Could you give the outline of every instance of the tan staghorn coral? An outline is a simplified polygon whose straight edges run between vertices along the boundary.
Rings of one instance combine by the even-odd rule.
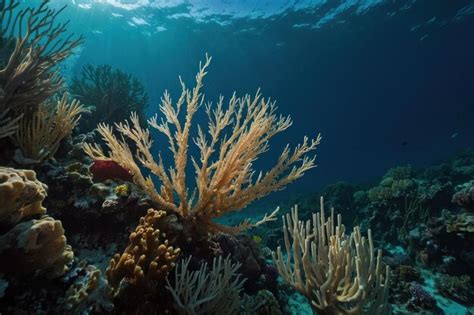
[[[38,7],[28,7],[20,9],[18,0],[0,1],[0,35],[5,45],[0,48],[12,50],[4,67],[0,67],[0,113],[9,110],[10,123],[22,115],[27,119],[34,113],[39,105],[59,91],[63,84],[63,79],[59,73],[58,63],[71,55],[74,48],[82,43],[83,37],[76,38],[73,34],[63,36],[67,31],[68,22],[62,23],[57,20],[59,14],[63,11],[64,7],[58,10],[52,9],[48,7],[49,0],[43,0]]]
[[[22,156],[17,162],[21,162],[26,159],[31,163],[38,163],[53,156],[56,152],[62,140],[69,135],[77,125],[84,109],[82,105],[76,100],[69,103],[67,94],[65,92],[61,99],[57,101],[57,104],[54,109],[49,109],[46,104],[42,104],[30,120],[22,120],[18,129],[13,137],[20,149]]]
[[[248,220],[239,226],[234,228],[217,225],[212,219],[243,208],[255,200],[284,187],[300,177],[308,170],[315,166],[315,157],[309,157],[308,153],[315,150],[321,139],[320,135],[311,140],[305,137],[302,143],[292,150],[287,146],[281,154],[274,167],[264,173],[260,172],[257,176],[252,167],[260,155],[269,149],[268,141],[277,134],[287,129],[292,123],[290,117],[277,116],[275,102],[262,97],[259,91],[253,97],[249,95],[239,98],[234,93],[225,109],[223,96],[214,107],[209,103],[205,106],[209,122],[207,133],[198,125],[197,137],[193,139],[200,152],[199,158],[189,157],[188,152],[192,122],[195,113],[204,103],[204,96],[201,91],[211,58],[207,57],[196,76],[196,86],[189,90],[181,80],[182,93],[174,105],[169,94],[165,91],[160,108],[164,118],[153,117],[148,122],[151,127],[164,134],[169,139],[169,146],[174,162],[174,167],[166,168],[160,155],[156,160],[151,151],[152,143],[149,130],[142,127],[137,115],[132,113],[130,121],[116,124],[117,131],[122,135],[132,140],[138,149],[134,154],[125,140],[114,135],[112,127],[106,124],[99,124],[98,129],[109,149],[106,153],[96,144],[85,144],[85,152],[92,158],[98,160],[112,160],[131,172],[135,183],[149,195],[154,202],[164,209],[175,211],[184,217],[198,221],[209,229],[216,229],[230,232],[237,231],[253,226]],[[196,173],[196,183],[194,193],[190,194],[186,182],[186,169],[190,158]],[[156,190],[152,177],[144,177],[140,169],[140,164],[148,169],[161,183],[161,188]],[[273,215],[263,220],[274,219]]]
[[[24,217],[37,214],[44,214],[46,209],[42,206],[42,202],[46,196],[46,192],[47,186],[37,180],[35,172],[31,170],[20,170],[4,167],[0,167],[0,225],[5,226],[9,226],[18,223]]]
[[[170,270],[174,267],[175,261],[178,257],[180,253],[180,248],[174,248],[168,244],[168,240],[162,240],[163,235],[160,235],[160,230],[155,227],[158,223],[166,214],[166,212],[149,209],[147,214],[140,219],[140,223],[130,235],[129,240],[129,244],[122,255],[116,254],[111,261],[106,273],[109,284],[117,293],[123,280],[135,287],[145,287],[153,283],[154,280],[165,278]]]
[[[305,222],[299,220],[297,207],[292,209],[291,214],[287,214],[283,219],[284,240],[287,253],[286,258],[280,248],[272,255],[282,278],[310,301],[314,311],[318,314],[344,315],[355,314],[385,315],[390,313],[388,301],[389,279],[389,267],[382,268],[381,250],[374,254],[373,243],[370,229],[367,238],[363,237],[358,226],[354,230],[350,235],[346,235],[344,226],[338,214],[336,223],[333,210],[329,218],[325,217],[323,200],[321,197],[321,212],[313,215],[312,219]]]
[[[23,275],[32,274],[36,276],[41,275],[50,278],[54,278],[62,275],[68,270],[67,266],[73,259],[73,253],[70,246],[66,244],[66,239],[61,222],[48,216],[44,216],[37,220],[35,219],[20,223],[16,225],[6,233],[0,236],[0,272],[6,274],[14,274]]]

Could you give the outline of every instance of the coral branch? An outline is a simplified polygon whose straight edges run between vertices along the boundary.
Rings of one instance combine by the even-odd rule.
[[[210,103],[205,106],[209,121],[207,136],[201,127],[197,127],[197,137],[193,139],[200,152],[200,159],[191,158],[196,174],[196,193],[189,197],[186,185],[186,170],[189,157],[188,151],[190,132],[193,116],[204,102],[204,96],[201,91],[211,58],[206,55],[206,62],[200,65],[199,71],[196,76],[196,86],[190,91],[181,80],[182,93],[174,106],[168,91],[163,96],[160,110],[164,117],[159,121],[157,114],[148,121],[149,125],[167,137],[174,162],[174,167],[166,169],[161,158],[156,162],[151,152],[152,141],[149,130],[141,127],[138,116],[133,112],[129,121],[116,124],[116,130],[123,136],[127,137],[135,143],[137,149],[134,155],[125,141],[116,137],[113,133],[113,128],[105,124],[100,124],[98,130],[110,150],[106,155],[97,144],[85,144],[85,152],[93,159],[109,159],[131,171],[134,176],[134,182],[144,190],[160,207],[176,211],[185,218],[196,219],[211,228],[219,228],[218,224],[212,223],[212,219],[243,208],[256,199],[263,197],[274,191],[279,190],[302,176],[308,170],[315,167],[315,157],[307,156],[320,144],[321,136],[311,139],[304,137],[303,142],[293,150],[288,146],[284,149],[275,166],[264,174],[261,172],[255,180],[252,165],[269,147],[268,142],[274,136],[290,127],[292,123],[290,117],[277,116],[275,103],[269,99],[264,99],[258,90],[254,97],[249,95],[239,98],[234,94],[229,101],[227,108],[224,108],[224,98],[220,97],[214,108]],[[152,179],[143,177],[136,159],[161,181],[159,193],[155,189]],[[245,222],[234,230],[249,228],[252,224]],[[183,106],[186,112],[180,113]]]

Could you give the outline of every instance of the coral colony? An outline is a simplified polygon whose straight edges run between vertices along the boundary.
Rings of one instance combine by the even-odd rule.
[[[315,167],[315,153],[322,136],[306,137],[295,147],[286,146],[267,171],[254,170],[254,162],[270,149],[269,140],[289,128],[293,123],[290,117],[279,115],[275,102],[262,96],[259,90],[253,95],[222,97],[213,103],[205,99],[202,88],[212,58],[207,55],[200,65],[192,88],[181,81],[181,93],[175,100],[165,91],[155,115],[147,118],[143,112],[149,101],[144,86],[133,76],[107,65],[84,67],[82,74],[67,85],[58,67],[85,39],[68,32],[68,24],[58,21],[63,9],[51,9],[47,1],[21,9],[18,0],[0,1],[0,177],[0,313],[5,314],[288,314],[388,314],[392,312],[430,314],[440,311],[440,298],[466,306],[473,302],[473,266],[474,152],[469,151],[442,165],[419,171],[406,166],[393,169],[375,187],[359,187],[341,182],[325,189],[326,200],[311,195],[300,197],[296,205],[284,204],[258,218],[239,210],[253,206],[254,201],[286,187]],[[350,224],[337,214],[338,209],[355,209],[346,216],[359,224]],[[169,148],[170,159],[163,158],[153,147]],[[207,116],[206,124],[196,124],[195,115],[200,111]],[[242,219],[237,224],[224,220],[229,213]],[[164,135],[164,143],[154,138],[155,134]]]

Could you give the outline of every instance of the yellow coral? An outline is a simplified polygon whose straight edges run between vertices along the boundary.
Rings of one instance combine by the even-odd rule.
[[[227,231],[236,231],[253,226],[247,221],[236,228],[223,227],[214,223],[212,219],[243,208],[254,200],[281,189],[302,176],[308,170],[315,167],[315,158],[307,155],[316,148],[321,140],[320,134],[311,140],[305,136],[302,143],[292,150],[287,145],[277,161],[275,166],[265,173],[260,172],[255,178],[254,162],[260,155],[270,149],[268,143],[271,138],[291,126],[291,117],[277,116],[275,102],[261,96],[259,90],[253,97],[249,95],[239,98],[234,94],[230,99],[226,109],[223,96],[213,108],[210,103],[205,107],[208,118],[208,135],[198,126],[197,137],[193,139],[200,152],[200,156],[196,158],[188,156],[192,120],[196,112],[204,103],[204,97],[201,91],[205,74],[212,58],[207,57],[206,62],[200,68],[196,78],[196,86],[189,90],[182,81],[182,94],[174,105],[169,94],[165,91],[160,109],[164,117],[160,119],[156,116],[148,121],[149,125],[165,135],[169,141],[169,147],[174,160],[174,167],[166,169],[160,156],[156,160],[151,151],[152,142],[149,129],[143,128],[136,113],[132,113],[130,121],[116,124],[117,131],[134,142],[138,151],[134,154],[125,140],[115,136],[112,127],[106,124],[99,124],[98,129],[110,151],[105,152],[96,144],[86,144],[83,149],[93,159],[112,160],[131,172],[135,183],[148,194],[153,201],[163,209],[172,210],[187,218],[198,221],[209,228]],[[196,190],[191,195],[186,184],[186,171],[189,158],[196,172]],[[156,190],[152,177],[144,177],[136,160],[151,171],[161,183],[160,190]],[[184,106],[186,113],[180,112]],[[265,219],[275,218],[271,216]]]
[[[130,189],[128,185],[126,184],[121,184],[123,185],[119,185],[114,188],[114,193],[119,197],[125,197],[129,196],[130,192]]]
[[[167,212],[149,209],[147,214],[140,219],[140,223],[130,235],[129,240],[129,244],[122,255],[116,254],[110,262],[109,266],[106,271],[107,278],[110,285],[116,292],[123,280],[127,280],[129,284],[133,285],[137,287],[142,287],[154,280],[165,278],[169,272],[175,265],[175,261],[178,257],[180,253],[180,249],[169,245],[167,240],[161,240],[160,230],[156,228],[157,222],[165,216]]]
[[[373,242],[370,229],[367,238],[362,236],[360,229],[357,225],[351,234],[347,235],[339,214],[335,219],[333,211],[327,219],[324,212],[324,203],[321,197],[321,212],[313,215],[312,219],[305,222],[299,220],[297,207],[293,208],[290,214],[287,214],[283,221],[284,242],[287,252],[285,256],[279,246],[273,256],[281,277],[310,301],[313,309],[316,313],[341,315],[358,314],[382,315],[389,314],[388,294],[389,286],[389,269],[382,266],[382,258],[381,249],[374,255]]]
[[[45,213],[45,208],[41,206],[46,194],[47,186],[36,179],[36,173],[31,170],[20,170],[4,167],[0,167],[0,224],[5,225],[10,225],[15,224],[25,217],[32,215]]]

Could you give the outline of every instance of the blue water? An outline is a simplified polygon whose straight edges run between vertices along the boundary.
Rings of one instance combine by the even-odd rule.
[[[147,111],[152,116],[158,109],[159,98],[166,88],[177,98],[179,94],[178,74],[191,86],[199,61],[204,59],[206,52],[214,57],[204,86],[207,100],[216,100],[219,94],[230,96],[234,89],[238,94],[253,93],[261,86],[264,95],[276,99],[281,113],[291,115],[295,123],[291,129],[275,138],[267,158],[256,163],[263,170],[287,142],[297,144],[305,136],[322,132],[323,141],[318,151],[318,167],[287,190],[311,190],[336,181],[369,182],[381,176],[388,168],[401,164],[426,165],[442,159],[464,148],[474,145],[474,0],[402,1],[367,0],[327,1],[244,1],[230,0],[226,1],[80,0],[53,0],[52,6],[69,5],[62,18],[71,19],[70,29],[85,36],[85,43],[63,67],[68,77],[78,73],[84,64],[110,64],[133,74],[145,83],[151,101]],[[165,142],[158,142],[161,150],[165,151]]]

